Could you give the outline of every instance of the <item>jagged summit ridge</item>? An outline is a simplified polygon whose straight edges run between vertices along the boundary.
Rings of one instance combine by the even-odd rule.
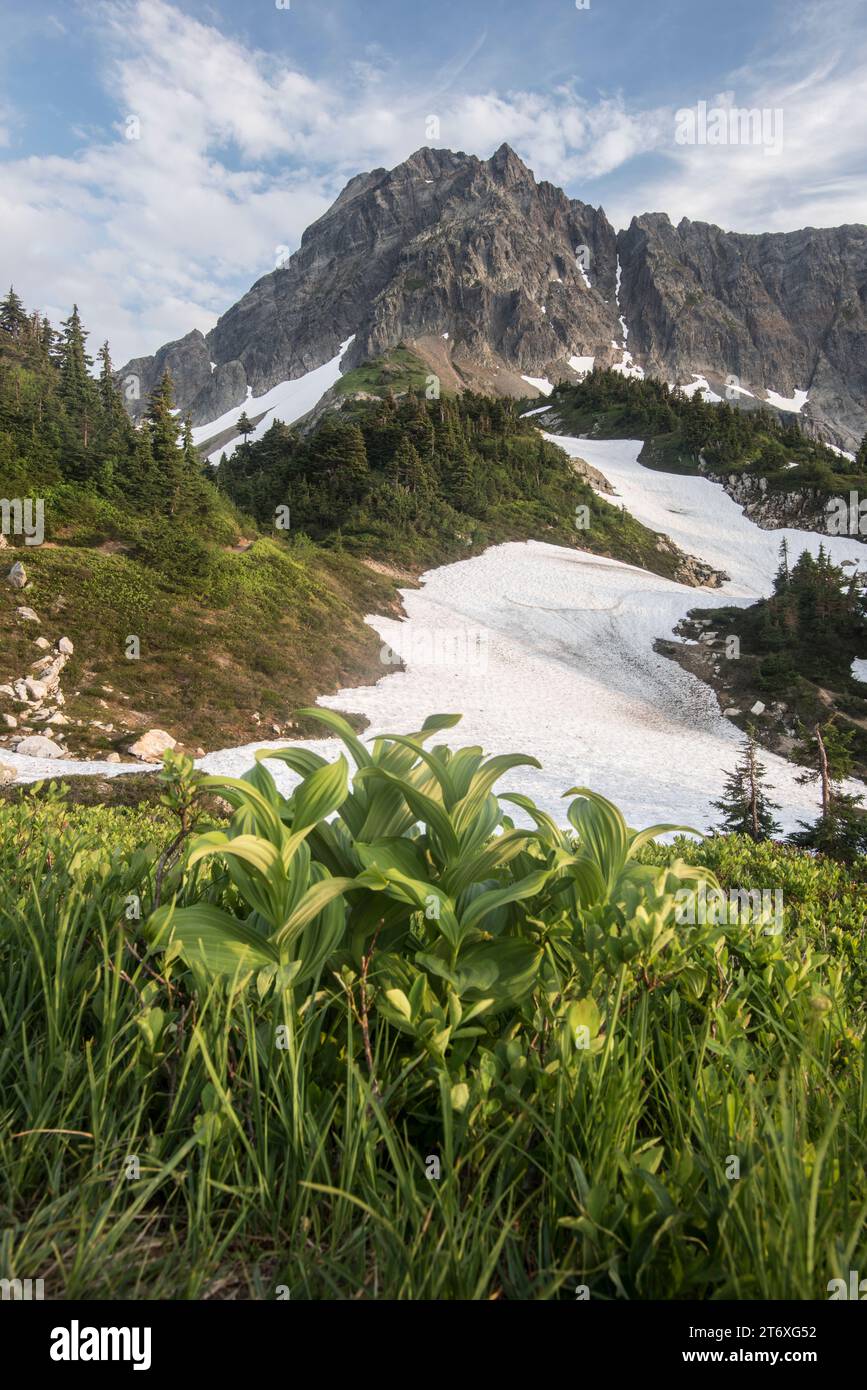
[[[684,384],[697,374],[719,384],[732,375],[753,394],[769,388],[788,397],[806,389],[813,423],[848,448],[867,430],[867,228],[857,226],[761,235],[739,234],[683,218],[675,228],[665,212],[639,215],[618,235],[603,212],[536,178],[508,143],[488,158],[424,146],[392,170],[375,169],[352,178],[329,209],[305,231],[298,249],[285,264],[260,278],[206,336],[196,331],[121,370],[140,377],[142,404],[166,365],[173,373],[179,405],[201,426],[255,397],[332,361],[343,341],[355,338],[343,362],[344,371],[404,343],[430,364],[447,387],[526,393],[526,378],[569,378],[572,357],[614,366],[622,359],[622,314],[630,330],[629,349],[644,370]]]

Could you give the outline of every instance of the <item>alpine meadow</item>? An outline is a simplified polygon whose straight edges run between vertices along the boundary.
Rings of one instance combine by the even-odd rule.
[[[625,1370],[708,1362],[807,1362],[832,1374],[857,1321],[824,1305],[867,1298],[867,206],[863,173],[867,32],[860,2],[673,0],[657,12],[632,0],[488,0],[416,10],[393,1],[83,0],[22,10],[0,0],[7,40],[0,66],[0,569],[0,1295],[46,1307],[19,1325],[35,1365],[114,1360],[149,1373],[241,1369],[241,1347],[287,1335],[260,1303],[572,1302],[568,1335],[611,1344]]]

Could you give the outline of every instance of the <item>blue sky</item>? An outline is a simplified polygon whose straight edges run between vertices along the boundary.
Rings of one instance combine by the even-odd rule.
[[[204,329],[300,236],[358,170],[397,163],[422,144],[440,144],[486,157],[506,139],[536,172],[584,200],[604,207],[617,226],[642,211],[665,211],[752,232],[867,220],[867,0],[591,0],[587,9],[566,0],[291,0],[288,9],[271,0],[28,0],[0,0],[0,218],[1,276],[13,280],[26,302],[59,317],[77,299],[95,338],[110,337],[118,362],[196,327]],[[711,109],[747,107],[782,113],[776,152],[759,142],[683,145],[675,137],[679,113],[704,100]],[[439,137],[428,137],[430,116],[439,120]]]

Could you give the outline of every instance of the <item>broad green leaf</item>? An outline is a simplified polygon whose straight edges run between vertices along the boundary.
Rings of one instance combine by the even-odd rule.
[[[190,868],[205,858],[215,854],[239,858],[266,877],[276,869],[282,867],[279,852],[270,841],[256,836],[244,835],[231,838],[223,831],[214,831],[205,833],[197,837],[190,852],[188,863]]]
[[[370,754],[347,721],[340,715],[332,711],[316,707],[300,709],[295,717],[306,716],[327,726],[341,739],[352,754],[357,767],[367,766],[373,761]]]
[[[462,856],[456,864],[451,865],[443,877],[443,885],[452,897],[456,898],[471,884],[489,879],[495,870],[509,862],[536,836],[537,832],[513,830],[494,838],[487,847],[473,855]]]
[[[458,1113],[462,1113],[466,1108],[469,1102],[470,1096],[469,1086],[465,1082],[461,1082],[453,1085],[450,1092],[451,1104],[453,1110]]]
[[[480,992],[495,999],[494,1012],[520,1000],[532,989],[536,981],[543,953],[541,947],[536,947],[533,943],[512,938],[476,943],[464,951],[459,958],[459,968],[465,969],[481,964],[493,963],[497,968],[497,977],[493,987]]]
[[[588,1044],[598,1035],[601,1019],[598,1008],[594,1000],[589,996],[581,1000],[574,1002],[567,1011],[567,1024],[573,1041],[577,1047],[581,1047],[585,1042]]]
[[[291,915],[273,938],[276,945],[284,952],[286,948],[303,928],[311,921],[333,900],[359,885],[359,879],[343,878],[325,878],[308,889]]]
[[[408,1021],[412,1018],[412,1012],[409,1000],[403,991],[397,988],[393,988],[384,990],[386,998],[392,1006]]]
[[[679,832],[694,835],[701,839],[708,838],[703,833],[684,825],[666,823],[650,826],[637,833],[630,832],[632,836],[629,842],[629,853],[635,855],[641,847],[658,836],[666,833]]]
[[[429,769],[441,790],[446,808],[450,808],[455,801],[455,793],[447,769],[435,755],[427,750],[417,740],[401,735],[387,735],[388,740],[394,744],[411,750]]]
[[[375,782],[384,779],[398,787],[417,820],[425,824],[436,836],[446,858],[457,857],[459,850],[458,841],[445,809],[431,798],[420,792],[405,779],[398,778],[378,767],[371,767],[358,774],[367,781]]]
[[[180,909],[168,904],[151,915],[147,926],[147,934],[158,946],[170,941],[180,946],[181,953],[188,964],[198,963],[211,973],[232,976],[247,970],[254,971],[280,963],[277,951],[269,941],[247,925],[212,905],[201,904]]]
[[[341,755],[335,763],[322,766],[301,782],[294,792],[293,801],[293,832],[296,833],[325,819],[338,808],[346,798],[348,790],[348,768],[345,760]]]
[[[326,759],[317,753],[296,746],[277,749],[263,749],[256,752],[255,757],[258,763],[267,760],[280,761],[284,763],[293,771],[297,773],[303,778],[309,776],[323,766],[328,765]]]
[[[549,815],[539,809],[531,799],[521,794],[513,793],[502,793],[500,799],[514,804],[531,817],[538,827],[546,832],[549,841],[553,846],[564,847],[569,843],[563,832]]]
[[[488,891],[475,898],[463,915],[461,922],[462,930],[466,931],[478,925],[487,914],[504,905],[532,897],[540,892],[550,877],[551,870],[543,869],[530,875],[517,882],[500,889]]]
[[[282,824],[275,808],[259,790],[241,779],[214,775],[203,777],[199,785],[203,788],[209,788],[219,791],[233,807],[246,808],[256,813],[260,830],[276,845],[281,844],[283,832]]]
[[[628,838],[626,823],[620,811],[607,799],[587,788],[573,787],[563,795],[575,795],[581,798],[572,803],[568,809],[568,818],[579,834],[582,849],[589,853],[598,865],[610,890],[617,881],[626,859]]]
[[[390,869],[396,870],[412,880],[423,880],[429,871],[429,867],[420,848],[412,841],[405,837],[388,837],[369,844],[357,843],[355,847],[359,858],[365,868],[374,867],[384,873]]]

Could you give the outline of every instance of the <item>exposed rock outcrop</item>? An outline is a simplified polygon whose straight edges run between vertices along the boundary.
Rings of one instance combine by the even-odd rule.
[[[816,488],[807,487],[790,491],[769,487],[766,478],[741,474],[720,475],[713,472],[713,479],[721,483],[732,498],[741,505],[746,515],[760,527],[773,530],[788,527],[830,534],[827,494]]]
[[[171,735],[161,730],[150,730],[133,743],[128,750],[131,755],[142,761],[152,763],[161,762],[164,754],[177,746],[176,741]]]

